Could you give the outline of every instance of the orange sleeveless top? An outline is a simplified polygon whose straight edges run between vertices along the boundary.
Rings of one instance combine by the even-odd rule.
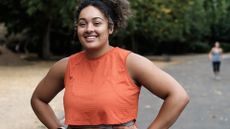
[[[126,66],[126,58],[130,52],[126,50],[117,47],[113,48],[103,55],[97,58],[93,59],[87,59],[84,51],[78,53],[70,56],[65,77],[64,107],[65,111],[65,124],[70,125],[89,125],[112,124],[119,124],[127,122],[131,120],[136,120],[138,108],[138,100],[140,91],[140,87],[136,86],[129,75]]]

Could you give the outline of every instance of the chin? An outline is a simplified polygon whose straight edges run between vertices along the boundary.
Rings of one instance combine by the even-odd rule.
[[[89,45],[85,45],[85,49],[91,50],[95,50],[100,48],[100,46],[95,44],[96,45],[91,44]]]

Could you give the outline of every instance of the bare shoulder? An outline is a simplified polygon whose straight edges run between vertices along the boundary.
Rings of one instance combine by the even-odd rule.
[[[144,72],[145,70],[154,69],[158,69],[157,65],[156,67],[154,63],[145,57],[135,53],[130,53],[127,58],[127,66],[129,70],[139,72]]]
[[[148,59],[145,57],[135,53],[130,53],[127,58],[127,63],[136,64],[142,64],[143,65],[147,63],[147,64],[150,63],[152,64],[152,62]]]
[[[68,57],[67,57],[65,58],[64,58],[60,60],[53,64],[53,65],[50,69],[49,73],[53,75],[59,76],[60,77],[64,77],[65,72],[67,67],[68,61]]]
[[[221,48],[220,47],[220,52],[223,53],[223,49]]]
[[[62,68],[62,69],[66,67],[68,62],[68,57],[61,59],[54,64],[53,67]]]
[[[64,58],[60,60],[53,64],[49,71],[46,75],[39,83],[36,89],[33,94],[33,98],[39,98],[44,101],[47,102],[51,101],[54,96],[60,91],[64,88],[64,80],[65,70],[67,66],[68,60],[68,58]]]
[[[135,53],[130,53],[127,58],[126,65],[129,72],[132,77],[132,78],[136,79],[141,82],[143,83],[148,80],[153,78],[149,78],[152,77],[158,76],[157,75],[159,72],[160,74],[162,70],[159,68],[151,61],[145,57]]]
[[[165,98],[168,94],[173,92],[176,91],[182,91],[183,88],[181,86],[174,78],[164,71],[158,67],[151,61],[145,57],[142,56],[134,53],[130,53],[127,59],[127,66],[128,70],[134,78],[138,80],[141,84],[143,86],[153,93],[161,98]]]

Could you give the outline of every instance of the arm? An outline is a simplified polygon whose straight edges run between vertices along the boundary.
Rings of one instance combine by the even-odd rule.
[[[163,71],[154,65],[152,62],[145,58],[141,56],[132,53],[128,56],[127,61],[127,66],[131,76],[136,79],[145,87],[151,92],[164,100],[164,102],[157,116],[153,122],[151,124],[148,129],[167,129],[174,123],[189,101],[189,98],[186,92],[179,83],[168,74]]]
[[[61,126],[61,125],[55,114],[51,108],[49,104],[49,103],[64,87],[64,77],[65,69],[67,64],[67,60],[66,59],[62,59],[53,65],[46,76],[42,79],[36,88],[32,96],[31,101],[31,105],[35,113],[39,119],[47,128],[52,129],[56,129]]]
[[[222,60],[223,58],[223,53],[224,53],[222,48],[220,48],[221,58]]]
[[[211,49],[208,55],[209,60],[213,59],[212,58],[212,49]]]

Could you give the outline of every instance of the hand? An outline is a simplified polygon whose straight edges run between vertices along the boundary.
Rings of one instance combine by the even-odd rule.
[[[113,129],[136,129],[138,128],[134,125],[130,125],[132,126],[123,126],[113,127]]]

